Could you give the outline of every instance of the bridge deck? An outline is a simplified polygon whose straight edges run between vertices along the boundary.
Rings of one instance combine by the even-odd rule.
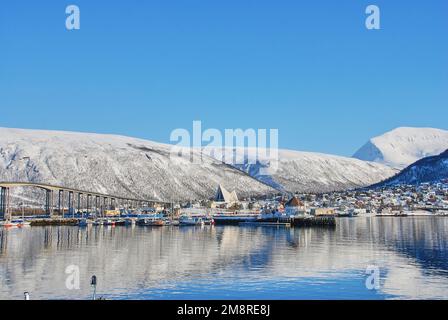
[[[50,191],[62,191],[88,195],[92,196],[96,196],[104,198],[109,198],[113,199],[134,201],[154,203],[168,204],[169,202],[159,200],[128,197],[113,195],[104,194],[96,192],[92,192],[78,189],[41,183],[23,182],[0,182],[0,187],[8,188],[17,187],[33,187],[42,189]]]

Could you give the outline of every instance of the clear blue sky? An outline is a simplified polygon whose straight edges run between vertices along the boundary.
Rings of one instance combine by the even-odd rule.
[[[0,126],[11,127],[114,133],[168,142],[171,131],[176,128],[191,128],[193,120],[201,120],[205,128],[279,128],[280,147],[285,148],[350,155],[371,137],[399,126],[427,126],[448,129],[448,0],[372,1],[224,0],[94,1],[80,0],[66,1],[4,0],[0,6]],[[381,30],[371,32],[364,27],[365,9],[368,4],[377,4],[381,10]],[[79,5],[81,12],[81,31],[65,30],[65,7],[70,4]]]

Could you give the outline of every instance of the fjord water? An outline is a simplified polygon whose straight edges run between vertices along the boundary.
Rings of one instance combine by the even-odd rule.
[[[95,274],[98,280],[97,295],[110,299],[448,299],[448,217],[360,217],[356,218],[340,218],[335,229],[306,228],[302,229],[267,227],[164,227],[156,228],[134,227],[38,227],[0,230],[0,299],[22,299],[25,291],[29,291],[32,299],[91,299],[90,277]],[[370,266],[379,267],[380,289],[366,288],[366,269]],[[76,285],[76,270],[79,266],[79,289],[66,289]]]

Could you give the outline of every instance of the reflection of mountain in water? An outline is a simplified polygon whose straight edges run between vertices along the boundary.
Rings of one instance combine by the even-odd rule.
[[[438,274],[446,276],[448,273],[448,239],[447,235],[448,227],[448,220],[444,217],[435,217],[431,219],[420,217],[419,218],[409,219],[408,218],[396,219],[392,222],[388,222],[388,218],[380,219],[379,228],[385,230],[389,233],[385,238],[394,240],[392,246],[395,251],[405,255],[410,258],[414,259],[422,268],[423,272]],[[386,225],[390,226],[388,229]]]
[[[340,219],[336,230],[314,229],[240,228],[236,227],[194,228],[102,228],[80,229],[73,227],[56,227],[0,230],[0,297],[11,297],[22,298],[23,290],[32,292],[34,298],[79,298],[89,296],[89,276],[97,274],[99,282],[99,292],[117,296],[149,289],[167,290],[185,282],[208,283],[201,290],[213,290],[213,280],[254,282],[284,280],[297,281],[301,279],[320,278],[323,282],[349,276],[364,282],[364,271],[369,264],[378,265],[384,272],[384,293],[409,297],[448,297],[447,263],[448,221],[441,218],[407,218]],[[70,265],[80,266],[81,290],[66,290],[65,283],[67,276],[65,269]]]

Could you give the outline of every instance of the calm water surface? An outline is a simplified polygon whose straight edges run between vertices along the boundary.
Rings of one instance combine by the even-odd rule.
[[[448,299],[448,217],[421,217],[385,218],[374,217],[370,218],[340,218],[336,229],[293,229],[266,227],[168,227],[156,228],[134,227],[34,227],[22,229],[0,229],[0,299],[22,299],[24,290],[30,292],[32,299],[87,299],[91,297],[90,278],[94,273],[98,279],[98,295],[111,299],[400,299]],[[372,265],[380,269],[380,290],[366,289],[366,268]],[[71,265],[79,266],[80,286],[78,290],[68,290],[66,286],[67,277],[66,268]]]

